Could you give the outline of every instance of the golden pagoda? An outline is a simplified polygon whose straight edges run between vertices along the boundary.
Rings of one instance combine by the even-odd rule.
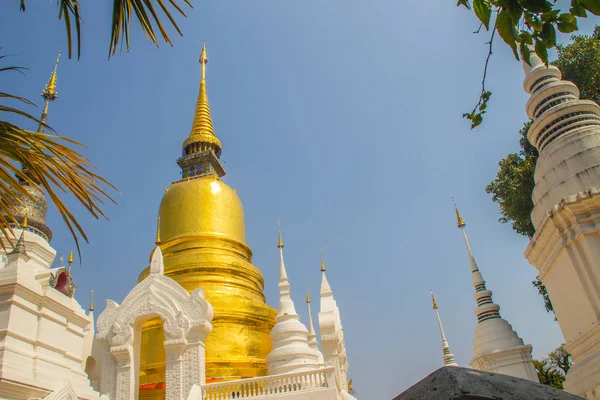
[[[214,308],[213,330],[206,340],[206,381],[263,376],[267,374],[266,357],[272,348],[269,333],[275,322],[276,311],[265,303],[263,275],[252,263],[252,252],[246,243],[243,207],[240,199],[235,191],[219,179],[226,174],[220,162],[221,143],[214,133],[206,89],[206,65],[208,60],[205,45],[199,57],[202,69],[200,87],[191,133],[184,142],[182,156],[176,161],[182,170],[182,179],[171,184],[161,202],[159,212],[159,244],[164,258],[165,274],[178,282],[190,293],[200,286],[206,293],[206,298]],[[140,399],[165,399],[165,357],[163,345],[164,335],[161,320],[157,318],[146,322],[142,328],[140,371]],[[147,268],[140,275],[140,281],[149,273]]]

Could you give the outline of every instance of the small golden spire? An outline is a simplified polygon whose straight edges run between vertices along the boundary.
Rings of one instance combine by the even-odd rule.
[[[204,41],[200,57],[201,69],[202,69],[200,87],[192,128],[190,135],[183,143],[184,150],[189,146],[193,144],[200,147],[201,151],[204,151],[208,148],[212,149],[216,154],[220,158],[221,150],[221,142],[216,136],[214,130],[209,105],[206,87],[206,65],[208,61],[206,48],[206,44]]]
[[[321,269],[320,267],[321,272],[325,272],[326,270],[324,262],[323,253],[322,247],[320,250],[320,251]]]
[[[48,83],[45,87],[42,93],[42,97],[46,100],[52,101],[57,98],[56,86],[57,74],[57,68],[61,54],[59,50],[55,65],[55,66]]]
[[[94,309],[94,288],[92,288],[91,293],[91,298],[89,307],[89,311],[93,311]]]
[[[28,227],[28,213],[26,212],[22,222],[21,224],[21,228],[23,229],[27,229]]]
[[[351,393],[353,389],[353,381],[351,378],[348,383],[348,393]]]
[[[281,227],[280,221],[278,218],[278,248],[283,248],[284,246],[282,238]]]
[[[455,209],[457,221],[457,227],[462,228],[466,226],[466,224],[461,215],[457,207],[456,203],[453,197],[453,202]]]
[[[432,292],[433,291],[430,291],[432,299],[433,309],[438,309],[438,305],[434,296]]]
[[[73,252],[71,249],[69,255],[67,262],[68,262],[68,272],[70,272],[71,268],[71,266],[74,260],[73,257]]]
[[[309,295],[308,287],[308,283],[306,286],[306,303],[311,303],[311,299]]]
[[[157,219],[157,224],[156,237],[155,244],[158,245],[161,243],[160,234],[160,216],[158,216]]]

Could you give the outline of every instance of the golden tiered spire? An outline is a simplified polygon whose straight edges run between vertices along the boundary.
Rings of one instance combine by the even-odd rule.
[[[57,98],[56,86],[57,74],[57,68],[61,54],[59,50],[55,65],[55,66],[48,83],[45,87],[42,93],[42,97],[47,100],[53,101]]]
[[[28,213],[26,212],[22,222],[21,224],[21,228],[24,229],[26,229],[28,226]]]
[[[282,238],[281,229],[280,220],[278,220],[278,248],[283,248],[284,246]]]
[[[49,105],[50,102],[56,100],[57,96],[56,88],[57,72],[58,63],[60,58],[60,52],[59,50],[54,69],[51,75],[48,83],[45,87],[41,95],[44,98],[45,102],[44,108],[40,119],[40,123],[38,128],[38,132],[43,133],[44,131],[44,127],[47,117]]]
[[[183,146],[186,154],[213,149],[218,158],[221,153],[221,141],[215,136],[210,110],[206,87],[206,65],[208,61],[205,42],[203,42],[203,46],[200,57],[201,69],[201,79],[199,93],[194,118],[191,132],[189,136],[184,142]]]
[[[434,296],[432,292],[430,292],[431,294],[433,307],[434,311],[436,309],[438,309],[438,305]]]
[[[453,198],[453,201],[455,209],[457,221],[457,227],[462,228],[466,226],[466,224],[461,215]]]
[[[321,247],[320,252],[321,268],[320,267],[321,272],[325,272],[326,270],[323,257],[323,252]]]

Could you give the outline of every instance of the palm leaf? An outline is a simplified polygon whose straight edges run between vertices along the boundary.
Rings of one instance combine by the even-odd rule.
[[[130,49],[130,27],[132,15],[135,16],[139,23],[146,38],[151,42],[158,46],[159,44],[155,31],[155,26],[159,31],[164,41],[170,45],[172,45],[170,38],[154,6],[158,6],[180,36],[183,35],[167,5],[168,2],[177,12],[185,17],[186,15],[183,10],[179,5],[177,0],[113,0],[113,13],[111,35],[109,50],[109,56],[116,54],[117,48],[120,42],[125,44],[126,50]],[[179,0],[188,6],[192,7],[191,3],[187,0]]]

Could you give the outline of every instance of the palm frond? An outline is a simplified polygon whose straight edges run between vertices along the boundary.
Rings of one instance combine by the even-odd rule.
[[[116,190],[112,184],[91,170],[92,166],[88,159],[76,151],[60,143],[65,142],[83,146],[76,142],[56,135],[27,131],[5,121],[0,121],[0,181],[0,193],[7,204],[18,202],[17,193],[27,193],[9,171],[30,184],[38,184],[43,188],[57,208],[74,239],[79,253],[80,249],[78,238],[79,234],[87,243],[88,239],[82,227],[57,192],[70,193],[79,201],[94,218],[106,217],[100,207],[105,199],[115,202],[101,186],[106,185]],[[9,217],[0,215],[0,226],[10,226]],[[27,175],[16,169],[12,163],[18,163],[27,171]],[[0,237],[0,246],[5,246]],[[9,206],[4,205],[4,210]],[[12,169],[7,165],[13,165]]]
[[[170,45],[173,45],[157,11],[155,6],[161,9],[163,13],[180,36],[183,36],[181,31],[167,5],[169,4],[180,14],[187,17],[183,10],[179,5],[177,0],[113,0],[113,14],[111,34],[109,49],[109,57],[115,54],[120,42],[125,44],[126,49],[130,50],[130,27],[132,16],[135,16],[139,23],[146,38],[157,46],[160,46],[155,31],[155,26],[159,31],[164,41]],[[187,0],[179,0],[191,8],[192,4]]]

